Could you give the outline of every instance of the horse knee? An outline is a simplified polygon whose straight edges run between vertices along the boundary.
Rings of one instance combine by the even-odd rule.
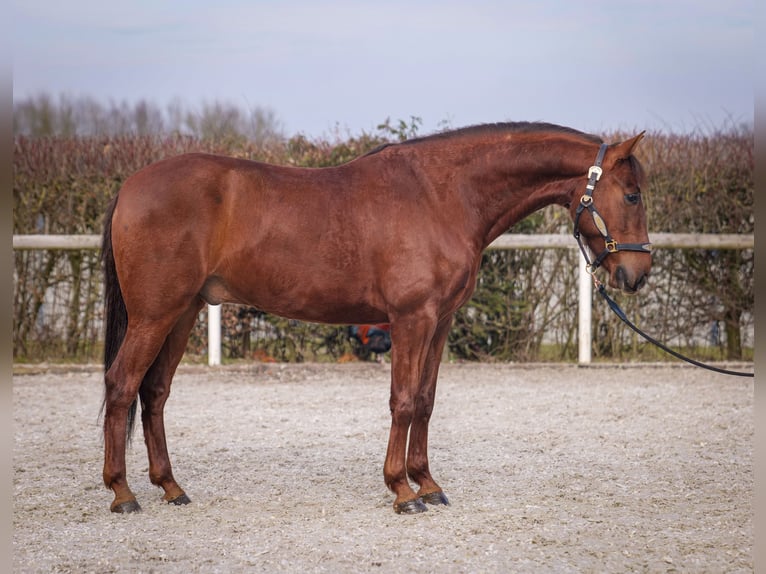
[[[390,402],[390,409],[393,422],[396,423],[409,424],[414,418],[416,410],[414,401],[410,399],[392,399]]]
[[[420,401],[417,405],[413,416],[417,419],[423,419],[429,421],[431,417],[433,409],[433,402]]]

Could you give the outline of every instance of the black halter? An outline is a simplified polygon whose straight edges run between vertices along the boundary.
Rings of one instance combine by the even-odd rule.
[[[582,252],[586,262],[588,272],[592,274],[609,254],[619,251],[634,251],[652,253],[652,243],[617,243],[611,236],[603,219],[595,208],[592,195],[596,185],[602,174],[601,166],[608,146],[607,144],[601,144],[595,163],[588,171],[588,181],[585,192],[581,197],[575,214],[573,234]],[[579,226],[580,216],[586,208],[589,211],[597,228],[605,241],[605,248],[592,262],[580,235]]]

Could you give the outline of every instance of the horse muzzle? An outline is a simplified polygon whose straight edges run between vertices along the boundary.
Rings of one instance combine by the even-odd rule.
[[[620,289],[627,293],[635,293],[647,283],[649,272],[644,270],[632,271],[622,265],[618,265],[612,274],[610,274],[609,285],[614,288]]]

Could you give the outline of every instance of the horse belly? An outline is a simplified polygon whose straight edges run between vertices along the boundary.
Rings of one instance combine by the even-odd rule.
[[[303,265],[295,261],[287,261],[275,266],[262,263],[253,264],[248,271],[212,276],[207,279],[200,294],[209,303],[233,302],[255,307],[262,311],[284,317],[313,322],[346,324],[372,322],[383,322],[387,320],[369,279],[360,280],[358,274],[337,271],[327,267],[319,269],[312,265]]]

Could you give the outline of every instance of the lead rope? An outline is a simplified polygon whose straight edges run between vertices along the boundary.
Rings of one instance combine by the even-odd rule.
[[[728,375],[747,377],[754,377],[754,373],[750,373],[730,370],[717,367],[687,357],[665,345],[644,332],[628,319],[625,313],[620,307],[607,293],[603,283],[599,280],[591,272],[591,276],[599,293],[616,315],[635,332],[654,345],[677,358],[696,366],[723,374]]]

